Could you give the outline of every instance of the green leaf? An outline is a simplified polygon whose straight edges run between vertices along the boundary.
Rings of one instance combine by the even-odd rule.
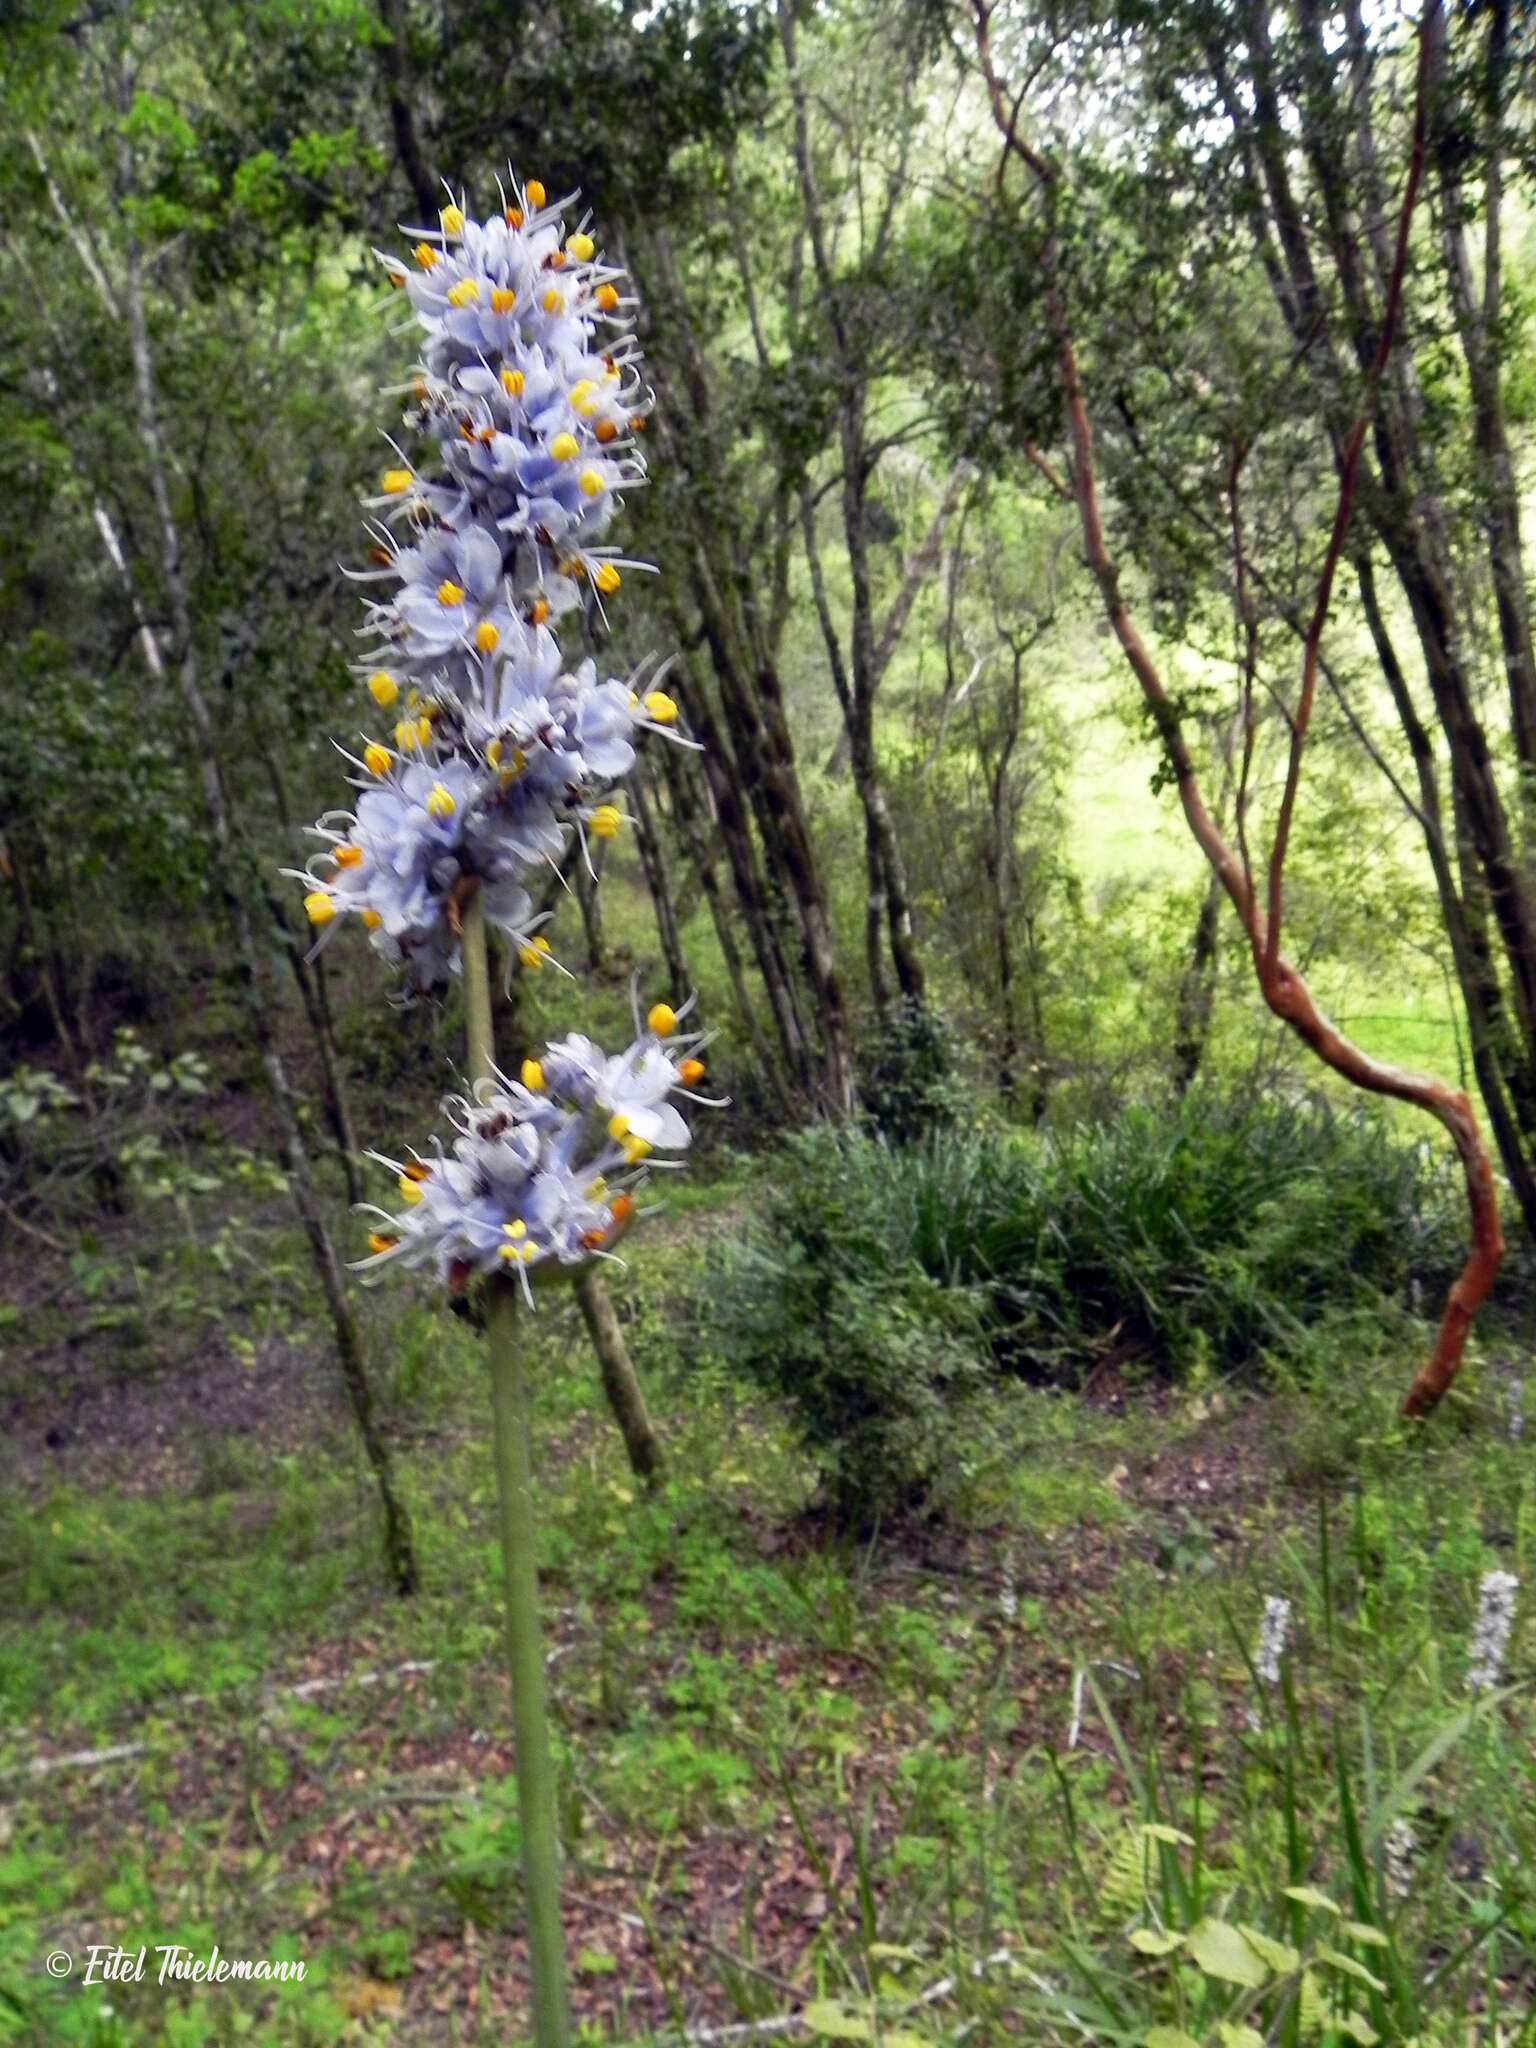
[[[1147,1823],[1142,1825],[1140,1832],[1145,1837],[1174,1846],[1193,1846],[1193,1837],[1178,1829],[1164,1823]]]
[[[1354,1940],[1362,1945],[1373,1947],[1390,1948],[1390,1937],[1380,1929],[1372,1924],[1351,1920],[1346,1920],[1341,1923],[1343,1930]]]
[[[1385,1992],[1387,1985],[1356,1960],[1322,1943],[1318,1943],[1315,1952],[1318,1962],[1328,1965],[1366,1985],[1379,1993]]]
[[[826,2038],[842,2040],[868,2040],[873,2038],[873,2026],[869,2012],[851,2009],[842,2000],[815,2000],[803,2009],[802,2018],[807,2027]]]
[[[1333,1900],[1312,1885],[1286,1887],[1283,1895],[1306,1907],[1336,1915],[1341,1911]]]
[[[1208,1918],[1200,1921],[1188,1934],[1187,1945],[1191,1957],[1206,1975],[1249,1988],[1263,1986],[1270,1973],[1268,1967],[1235,1926]]]
[[[1245,1924],[1240,1924],[1239,1930],[1245,1940],[1275,1974],[1285,1976],[1293,1974],[1299,1967],[1300,1959],[1298,1951],[1289,1945]]]
[[[1160,2025],[1152,2028],[1145,2037],[1145,2048],[1201,2048],[1201,2044],[1193,2037],[1179,2028]]]
[[[1381,2038],[1364,2016],[1358,2013],[1352,2013],[1346,2016],[1335,2016],[1333,2022],[1335,2029],[1360,2044],[1360,2048],[1374,2048]]]
[[[1140,1953],[1152,1957],[1164,1956],[1184,1946],[1185,1937],[1182,1933],[1145,1928],[1141,1928],[1132,1932],[1129,1938],[1131,1946]]]
[[[1265,2048],[1263,2036],[1253,2028],[1245,2025],[1224,2021],[1219,2024],[1219,2032],[1222,2048]]]

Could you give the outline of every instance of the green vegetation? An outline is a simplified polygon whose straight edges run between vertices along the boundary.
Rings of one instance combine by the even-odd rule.
[[[696,2009],[741,2019],[798,2009],[835,2039],[873,2028],[943,2043],[967,2025],[1054,2039],[1072,2009],[1106,2041],[1213,2035],[1216,2017],[1305,2041],[1328,2010],[1358,2038],[1461,2042],[1468,2016],[1521,2010],[1536,1930],[1525,1753],[1534,1733],[1528,1689],[1467,1694],[1467,1645],[1485,1569],[1528,1570],[1535,1504],[1527,1450],[1507,1435],[1499,1374],[1477,1369],[1436,1437],[1407,1439],[1395,1417],[1403,1354],[1353,1327],[1306,1386],[1135,1385],[1101,1372],[1095,1397],[997,1380],[948,1519],[850,1543],[811,1512],[817,1478],[695,1317],[675,1318],[718,1258],[693,1213],[655,1237],[618,1300],[669,1447],[670,1479],[656,1498],[636,1494],[567,1309],[541,1315],[536,1342],[540,1510],[577,2014],[599,2039],[667,2037]],[[506,2040],[519,2002],[515,1815],[498,1638],[498,1562],[480,1344],[438,1309],[401,1309],[393,1416],[422,1545],[423,1592],[408,1603],[380,1597],[373,1515],[345,1437],[289,1448],[229,1437],[149,1487],[40,1480],[6,1512],[0,2038],[34,2042]],[[276,1997],[153,1984],[49,1984],[39,1958],[92,1941],[306,1958],[308,1976]],[[1271,1594],[1293,1603],[1280,1684],[1255,1675],[1260,1609]],[[1404,1897],[1384,1846],[1397,1820],[1413,1830]],[[132,1749],[32,1776],[38,1758]],[[1510,1652],[1513,1677],[1530,1653],[1523,1623]],[[1217,1928],[1256,1928],[1256,1951]]]
[[[546,530],[484,567],[504,636],[558,623],[561,661],[670,700],[633,766],[530,879],[540,954],[499,940],[474,1036],[507,1074],[568,1031],[620,1046],[657,1002],[707,1033],[688,1174],[652,1173],[607,1279],[620,1333],[555,1289],[527,1317],[535,1508],[572,2004],[592,2048],[737,2048],[760,2037],[906,2048],[1536,2048],[1534,1477],[1524,1406],[1536,1317],[1536,684],[1528,527],[1536,470],[1536,12],[1497,0],[1417,12],[1290,0],[647,0],[118,0],[85,8],[29,0],[0,23],[0,674],[0,2048],[489,2048],[529,2036],[521,1807],[504,1660],[485,1289],[356,1273],[405,1156],[462,1076],[466,983],[394,1008],[396,973],[356,926],[311,926],[296,876],[356,754],[441,750],[441,673],[410,692],[359,658],[360,601],[414,519],[433,546],[463,508],[380,486],[387,465],[422,473],[418,405],[441,404],[452,464],[528,462],[506,362],[417,393],[411,325],[374,252],[429,273],[445,204],[480,217],[537,180],[582,225],[546,266],[612,265],[614,370],[633,319],[645,396],[603,418],[624,461],[622,602]],[[163,1947],[305,1972],[301,1978],[160,1982]],[[446,959],[477,920],[475,851],[449,882]],[[480,736],[461,767],[510,790],[528,760]],[[1438,1343],[1449,1391],[1422,1423],[1401,1405]],[[91,1948],[147,1952],[143,1976],[85,1982]],[[587,433],[592,382],[547,396]],[[1352,521],[1335,524],[1354,426]],[[649,1404],[662,1468],[634,1453]]]

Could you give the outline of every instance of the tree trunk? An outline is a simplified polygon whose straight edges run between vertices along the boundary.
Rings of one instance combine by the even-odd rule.
[[[599,1363],[605,1393],[624,1440],[631,1468],[652,1490],[659,1484],[663,1468],[662,1451],[610,1297],[596,1270],[589,1266],[578,1276],[575,1289],[582,1316]]]
[[[135,226],[123,219],[127,310],[140,439],[144,448],[151,499],[162,542],[164,578],[176,637],[179,687],[194,741],[204,802],[215,849],[216,881],[229,923],[239,984],[284,1136],[290,1188],[326,1298],[342,1380],[377,1485],[383,1512],[386,1554],[398,1592],[414,1593],[418,1577],[409,1512],[397,1486],[390,1447],[377,1420],[358,1327],[315,1185],[302,1126],[262,992],[248,900],[238,873],[240,858],[219,771],[212,718],[202,690],[179,531],[171,502],[144,301],[142,256]],[[130,201],[135,186],[132,146],[125,128],[118,137],[118,172],[121,198]],[[132,76],[125,61],[120,78],[120,111],[125,123],[133,102]]]
[[[1197,919],[1189,961],[1180,979],[1173,1046],[1173,1079],[1176,1096],[1182,1099],[1194,1081],[1207,1047],[1214,1001],[1219,939],[1221,888],[1218,876],[1211,874]]]
[[[693,982],[685,953],[665,855],[658,836],[657,813],[653,797],[647,791],[647,769],[638,759],[628,783],[641,862],[651,897],[661,947],[669,978],[671,999],[676,1006],[694,992]]]

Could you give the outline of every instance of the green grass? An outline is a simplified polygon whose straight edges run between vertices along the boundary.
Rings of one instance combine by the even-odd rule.
[[[1419,2039],[1493,2042],[1479,2014],[1496,1997],[1512,2041],[1529,2006],[1536,1916],[1520,1861],[1532,1848],[1524,1764],[1536,1725],[1525,1689],[1463,1726],[1465,1641],[1485,1568],[1527,1571],[1536,1507],[1529,1456],[1503,1432],[1497,1375],[1476,1367],[1431,1429],[1405,1437],[1394,1412],[1410,1362],[1360,1343],[1309,1389],[1247,1399],[1208,1377],[1186,1394],[1079,1397],[1000,1386],[956,1521],[854,1542],[828,1536],[780,1419],[745,1396],[676,1299],[710,1270],[702,1199],[639,1248],[620,1301],[670,1449],[670,1479],[654,1499],[630,1481],[570,1309],[551,1301],[534,1332],[541,1543],[578,2012],[593,2038],[642,2041],[702,2014],[722,2022],[811,2005],[825,2026],[921,2037],[1059,2039],[1063,2001],[1102,2015],[1087,2040],[1143,2043],[1160,2023],[1209,2041],[1237,1994],[1190,1960],[1140,1957],[1130,1934],[1217,1916],[1286,1934],[1293,1863],[1362,1922],[1380,1922],[1411,1983],[1480,1936],[1432,1997]],[[482,1369],[474,1336],[430,1307],[377,1298],[375,1338],[397,1353],[392,1412],[423,1550],[423,1594],[403,1604],[382,1589],[369,1493],[346,1438],[325,1425],[300,1453],[250,1445],[156,1489],[59,1487],[12,1498],[3,1519],[0,1657],[0,2038],[30,2044],[515,2040],[520,2025],[516,1846]],[[301,1954],[310,1974],[282,1992],[49,1981],[40,1964],[50,1949],[179,1941],[233,1955]],[[1380,1844],[1351,1861],[1345,1795],[1371,1830],[1426,1744],[1445,1744],[1404,1797],[1422,1844],[1410,1899],[1348,1899]],[[1296,1622],[1283,1688],[1258,1686],[1248,1660],[1266,1593],[1291,1598]],[[137,1743],[133,1757],[31,1778],[33,1755]],[[1145,1822],[1177,1826],[1201,1846],[1145,1858]],[[1522,1617],[1510,1669],[1528,1674],[1534,1639]],[[1014,1961],[972,1976],[971,1962],[1005,1948]],[[1080,1735],[1067,1747],[1080,1671]],[[951,1993],[910,2003],[944,1976]]]

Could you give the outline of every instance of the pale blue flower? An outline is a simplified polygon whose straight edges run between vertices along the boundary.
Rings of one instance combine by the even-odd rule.
[[[443,1113],[454,1134],[450,1143],[401,1160],[370,1154],[396,1177],[404,1207],[377,1211],[367,1267],[429,1264],[448,1285],[461,1290],[476,1274],[514,1273],[528,1293],[540,1270],[606,1256],[629,1220],[652,1147],[681,1152],[690,1142],[689,1128],[670,1097],[692,1095],[697,1039],[681,1038],[668,1045],[651,1029],[625,1052],[611,1057],[586,1038],[571,1037],[525,1063],[518,1081],[499,1073],[472,1093],[445,1097]],[[630,1104],[627,1115],[612,1108],[616,1100]]]

